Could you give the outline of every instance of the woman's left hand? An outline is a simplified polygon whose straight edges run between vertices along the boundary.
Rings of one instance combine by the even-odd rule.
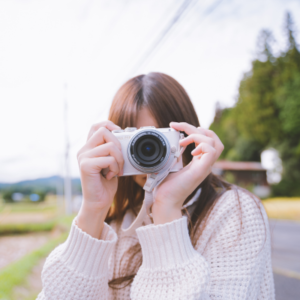
[[[178,172],[170,173],[166,178],[154,191],[154,203],[152,207],[152,214],[155,224],[163,224],[182,217],[182,213],[181,212],[184,201],[211,172],[213,165],[223,151],[224,147],[217,135],[212,131],[200,127],[196,128],[196,127],[187,123],[181,123],[171,122],[170,127],[176,130],[185,132],[188,136],[180,141],[180,146],[186,146],[194,142],[196,147],[191,153],[194,156],[191,162]]]

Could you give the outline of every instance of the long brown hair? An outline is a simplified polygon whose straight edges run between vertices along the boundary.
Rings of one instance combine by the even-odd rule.
[[[186,122],[196,127],[200,126],[198,118],[193,105],[188,95],[182,86],[174,79],[166,74],[158,73],[151,73],[147,75],[141,75],[133,78],[128,81],[119,89],[114,98],[110,110],[109,119],[122,128],[131,127],[135,127],[138,113],[143,108],[147,108],[156,120],[160,128],[169,127],[170,121],[181,122]],[[212,209],[217,199],[227,190],[236,188],[211,173],[199,186],[202,190],[193,213],[189,217],[189,231],[192,243],[195,247],[199,234],[199,225],[208,215]],[[144,190],[130,177],[118,177],[118,188],[115,196],[114,203],[106,219],[108,223],[113,220],[121,222],[127,209],[131,209],[137,216],[137,208],[141,204],[144,197]],[[126,268],[132,274],[124,274],[110,281],[109,284],[112,288],[121,288],[131,283],[141,262],[134,268]],[[184,164],[188,164],[192,159],[191,151],[195,148],[195,144],[190,144],[183,154],[183,160]],[[138,243],[127,254],[129,258],[125,259],[130,263],[136,254],[141,250]],[[196,189],[185,201],[185,204],[196,193]]]

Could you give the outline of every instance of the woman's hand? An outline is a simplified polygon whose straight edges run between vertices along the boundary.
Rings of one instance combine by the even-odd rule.
[[[170,173],[166,178],[154,191],[154,203],[152,207],[152,213],[155,224],[161,224],[172,221],[181,217],[181,210],[184,201],[211,172],[213,165],[223,151],[224,147],[217,135],[212,131],[199,127],[197,128],[187,123],[181,123],[171,122],[170,127],[179,131],[183,131],[189,136],[180,141],[180,146],[186,146],[194,142],[196,147],[192,152],[193,158],[189,164],[179,171],[175,173]]]
[[[78,216],[78,226],[83,230],[93,236],[99,238],[103,226],[103,222],[110,207],[117,189],[118,181],[115,175],[122,175],[124,162],[121,150],[121,145],[119,141],[110,131],[121,128],[110,121],[105,121],[93,125],[89,133],[86,144],[79,150],[77,157],[80,170],[83,196],[83,203]],[[101,170],[108,168],[108,172],[105,177],[102,175]]]

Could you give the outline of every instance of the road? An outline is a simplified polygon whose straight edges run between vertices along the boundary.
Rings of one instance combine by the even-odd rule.
[[[48,241],[50,237],[50,233],[40,232],[32,233],[15,235],[7,236],[0,236],[0,269],[21,258],[25,255],[39,248],[43,245]]]
[[[270,226],[272,246],[272,261],[274,273],[276,296],[276,300],[300,300],[300,222],[284,221],[280,220],[270,220]]]

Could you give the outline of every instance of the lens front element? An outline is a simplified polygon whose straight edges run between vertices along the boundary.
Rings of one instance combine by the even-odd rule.
[[[133,147],[133,152],[136,158],[140,163],[143,166],[147,167],[151,166],[155,166],[160,160],[162,157],[164,153],[164,146],[161,142],[157,137],[151,135],[149,136],[146,135],[141,137],[137,140],[134,149]]]
[[[161,133],[156,130],[146,130],[141,132],[140,132],[133,137],[129,144],[128,152],[130,161],[136,168],[145,173],[150,172],[154,172],[162,167],[168,159],[169,155],[169,144],[167,139]]]
[[[148,158],[148,157],[150,158],[151,156],[151,159],[153,155],[156,154],[157,151],[154,150],[156,150],[155,146],[156,146],[152,141],[148,141],[146,142],[142,145],[141,146],[141,151],[144,156]]]

